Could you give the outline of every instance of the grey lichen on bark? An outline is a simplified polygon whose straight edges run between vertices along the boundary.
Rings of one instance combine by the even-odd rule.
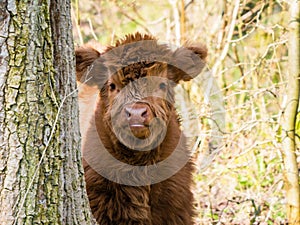
[[[4,109],[4,91],[6,80],[8,68],[8,63],[9,59],[6,40],[7,40],[8,34],[8,21],[10,20],[9,15],[6,10],[6,2],[1,1],[0,4],[0,28],[1,32],[0,39],[0,152],[0,171],[3,171],[4,162],[6,162],[7,155],[6,153],[8,152],[3,151],[5,146],[4,131],[5,110]],[[0,172],[0,184],[2,183],[4,174]],[[2,185],[0,185],[0,192],[2,188]]]
[[[65,145],[60,148],[66,149],[65,154],[64,169],[65,173],[63,175],[65,181],[64,184],[64,190],[66,190],[68,200],[64,205],[63,214],[68,215],[76,215],[77,219],[76,223],[83,224],[95,223],[94,219],[90,220],[88,219],[92,218],[89,207],[89,203],[86,195],[82,164],[80,162],[81,156],[79,135],[79,129],[72,129],[75,127],[79,127],[77,98],[76,85],[75,76],[70,76],[70,74],[75,74],[75,61],[72,34],[72,27],[71,20],[66,20],[66,16],[70,18],[70,2],[67,0],[68,4],[66,4],[64,0],[60,1],[51,1],[50,10],[50,14],[52,29],[52,39],[54,42],[54,52],[55,70],[56,74],[60,74],[60,76],[56,76],[56,83],[60,91],[60,99],[63,99],[64,103],[62,106],[61,111],[67,112],[62,115],[62,119],[60,121],[60,138]],[[63,222],[67,224],[72,223],[73,218],[65,217],[67,220]],[[71,149],[78,149],[78,151],[74,151]],[[75,168],[71,170],[67,167]],[[56,37],[60,35],[60,39]],[[71,129],[64,129],[67,127]]]
[[[83,170],[81,165],[80,140],[78,120],[78,110],[76,94],[72,32],[70,17],[70,1],[19,1],[9,0],[0,2],[0,25],[1,29],[0,42],[0,133],[0,224],[90,224],[94,223],[91,217],[83,179]]]

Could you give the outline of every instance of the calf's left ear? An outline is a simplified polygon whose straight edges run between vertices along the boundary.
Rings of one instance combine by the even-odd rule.
[[[168,66],[168,78],[173,81],[177,83],[181,80],[186,81],[190,80],[199,75],[205,66],[206,64],[205,60],[207,56],[207,49],[205,45],[199,44],[197,45],[188,45],[179,48],[173,53],[171,61]]]

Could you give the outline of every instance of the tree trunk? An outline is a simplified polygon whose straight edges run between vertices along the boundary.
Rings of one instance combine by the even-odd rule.
[[[93,224],[85,189],[81,160],[77,97],[75,80],[74,59],[71,21],[70,14],[70,0],[43,1],[31,0],[26,1],[3,0],[0,3],[0,209],[0,224]]]
[[[282,136],[283,148],[282,152],[284,163],[284,175],[287,198],[287,217],[290,224],[300,224],[300,202],[299,179],[299,175],[296,158],[295,130],[297,110],[299,102],[300,77],[299,70],[300,55],[299,40],[299,26],[300,2],[296,0],[292,0],[290,6],[290,14],[291,16],[289,26],[290,31],[289,32],[289,73],[287,81],[287,92],[286,99],[287,99],[284,111],[282,123],[282,130],[283,138]]]

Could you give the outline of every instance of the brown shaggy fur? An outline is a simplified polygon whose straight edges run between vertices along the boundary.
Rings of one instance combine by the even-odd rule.
[[[174,105],[173,92],[173,86],[181,80],[186,81],[191,79],[201,72],[204,66],[203,60],[208,52],[204,46],[188,46],[172,50],[167,46],[159,43],[151,36],[137,33],[117,42],[115,46],[109,46],[105,52],[101,53],[90,47],[79,48],[76,52],[76,69],[78,82],[85,82],[89,87],[98,87],[100,91],[95,104],[95,110],[90,109],[92,115],[90,121],[84,121],[89,126],[82,132],[83,138],[83,159],[87,190],[91,208],[94,216],[100,225],[191,225],[195,214],[191,189],[192,185],[192,175],[194,168],[192,160],[188,160],[182,168],[178,168],[179,160],[190,153],[186,145],[186,141],[181,131]],[[160,170],[157,176],[161,176],[168,171],[173,170],[177,171],[174,175],[165,180],[155,183],[150,178],[146,176],[149,172],[146,166],[158,164],[170,156],[176,148],[180,150],[179,156],[169,163],[168,167]],[[160,118],[166,125],[166,133],[158,147],[156,141],[163,132],[158,130],[151,130],[153,118]],[[144,166],[145,170],[138,174],[133,170],[112,163],[104,151],[108,151],[115,159],[126,164],[136,166]],[[141,140],[149,138],[151,150],[145,151],[134,150],[135,141],[131,134]],[[121,184],[125,178],[145,182],[144,186]],[[98,171],[102,171],[120,182],[115,182],[103,177]],[[157,96],[146,96],[149,88],[157,94]],[[154,77],[166,78],[159,83]],[[139,115],[132,119],[131,112]],[[139,127],[130,126],[134,123],[138,123]],[[100,138],[102,145],[96,140]],[[151,138],[151,131],[155,133]],[[81,114],[86,110],[81,109]],[[112,124],[116,127],[115,131]]]

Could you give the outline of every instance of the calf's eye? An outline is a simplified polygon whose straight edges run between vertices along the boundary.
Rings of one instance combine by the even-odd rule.
[[[166,83],[163,82],[159,84],[159,88],[164,91],[165,91],[167,87]]]
[[[116,89],[116,85],[114,83],[110,83],[109,86],[109,90],[112,91]]]

